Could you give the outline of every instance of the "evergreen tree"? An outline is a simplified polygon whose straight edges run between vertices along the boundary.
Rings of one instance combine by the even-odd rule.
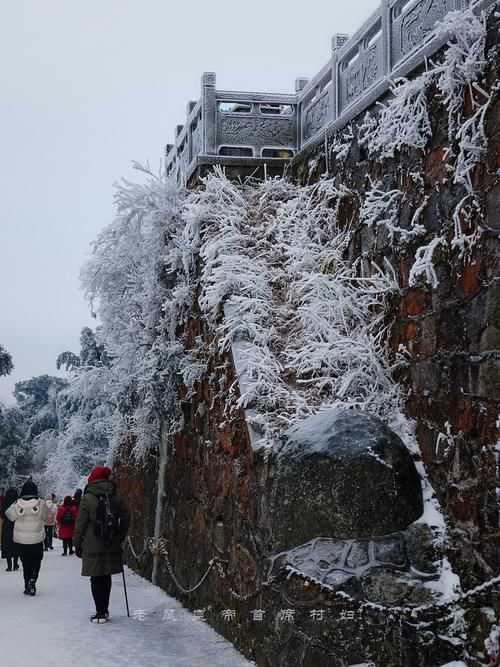
[[[6,408],[0,404],[0,487],[6,487],[18,485],[28,473],[30,469],[31,459],[29,449],[25,439],[26,423],[20,410],[16,407]]]
[[[7,351],[1,344],[0,347],[0,376],[4,376],[10,374],[13,369],[13,364],[11,355]]]
[[[36,451],[35,460],[42,470],[41,481],[47,487],[59,491],[63,491],[78,484],[94,465],[106,462],[109,446],[109,419],[114,409],[114,404],[110,400],[108,385],[109,359],[104,347],[98,340],[98,333],[85,326],[81,331],[79,355],[69,351],[61,353],[57,360],[57,368],[65,367],[70,373],[69,383],[57,394],[56,417],[55,425],[38,434],[35,443]]]

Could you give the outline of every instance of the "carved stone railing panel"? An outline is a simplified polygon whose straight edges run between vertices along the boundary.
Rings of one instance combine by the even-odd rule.
[[[297,144],[295,116],[291,117],[264,117],[259,114],[253,114],[244,115],[218,112],[217,123],[217,144],[219,149],[223,146],[241,146],[252,147],[254,157],[260,156],[262,149],[271,147],[291,149],[295,155]]]
[[[339,74],[338,78],[339,92],[339,113],[361,97],[370,88],[383,77],[384,56],[382,38],[380,37],[377,41],[361,52],[353,62],[345,64],[343,60],[339,62]]]
[[[295,95],[286,95],[251,93],[238,93],[217,91],[216,96],[217,109],[216,114],[216,141],[215,154],[255,157],[261,157],[263,149],[285,149],[292,155],[296,154],[298,144],[297,133],[297,104]]]
[[[419,0],[415,2],[411,0],[397,0],[391,7],[390,29],[391,33],[391,62],[394,66],[423,44],[434,28],[436,21],[443,19],[448,12],[457,8],[457,0]]]
[[[306,142],[332,120],[334,116],[334,84],[332,80],[333,73],[331,59],[302,89],[298,91],[298,108],[300,133],[299,140],[299,146]]]
[[[304,117],[302,131],[303,140],[306,141],[315,135],[322,127],[326,125],[330,118],[331,114],[331,96],[330,85],[318,98],[303,111]]]

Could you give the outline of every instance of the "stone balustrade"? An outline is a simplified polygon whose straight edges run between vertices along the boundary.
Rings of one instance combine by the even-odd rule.
[[[446,38],[435,36],[434,25],[450,11],[463,10],[470,6],[477,12],[492,4],[495,0],[382,0],[381,5],[352,37],[344,34],[334,34],[330,59],[313,79],[300,78],[295,81],[295,94],[260,93],[216,90],[216,73],[206,72],[202,75],[200,100],[188,103],[186,124],[177,126],[175,143],[166,145],[165,163],[167,175],[174,177],[180,185],[185,185],[199,165],[243,165],[284,164],[301,152],[324,140],[325,136],[339,130],[388,92],[395,78],[408,75],[443,46]]]

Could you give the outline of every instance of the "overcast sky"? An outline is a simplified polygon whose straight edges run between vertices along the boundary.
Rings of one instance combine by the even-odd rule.
[[[79,270],[89,254],[91,241],[113,217],[113,183],[122,177],[133,178],[131,160],[159,165],[165,143],[173,142],[175,125],[184,122],[186,103],[200,96],[200,78],[203,71],[216,71],[218,89],[276,92],[294,92],[294,79],[299,76],[313,76],[329,59],[331,36],[336,32],[353,33],[378,6],[380,0],[251,0],[247,2],[225,0],[178,2],[163,0],[0,0],[0,341],[13,356],[15,369],[11,376],[0,379],[0,401],[11,404],[14,382],[41,374],[56,374],[55,359],[66,348],[78,352],[81,326],[95,326],[79,287]]]

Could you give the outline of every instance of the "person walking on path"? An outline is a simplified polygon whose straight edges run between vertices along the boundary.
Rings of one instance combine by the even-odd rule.
[[[75,555],[82,558],[82,576],[90,577],[92,594],[97,612],[89,619],[94,623],[106,623],[109,617],[109,603],[112,581],[110,576],[123,571],[122,544],[128,531],[129,517],[127,510],[114,482],[110,479],[112,472],[110,468],[98,466],[91,471],[79,507],[74,536]]]
[[[22,563],[25,586],[24,594],[34,596],[36,592],[36,582],[38,578],[44,551],[43,546],[45,535],[44,523],[46,519],[48,510],[45,501],[39,498],[37,486],[30,478],[24,484],[21,490],[21,497],[6,510],[6,518],[15,523],[13,536],[15,545]]]
[[[0,507],[3,505],[5,497],[5,494],[3,489],[0,489]],[[0,515],[0,541],[1,539],[2,531],[3,519]]]
[[[12,504],[16,502],[18,498],[18,494],[16,488],[9,488],[6,493],[3,501],[0,507],[0,516],[3,521],[3,525],[1,539],[1,547],[2,559],[7,559],[7,566],[6,571],[8,572],[19,569],[18,560],[18,554],[16,546],[14,542],[14,522],[10,521],[6,516],[6,511]]]
[[[63,551],[62,556],[66,556],[69,551],[69,556],[74,554],[73,545],[73,539],[75,528],[77,513],[77,508],[73,503],[72,497],[68,495],[64,499],[63,504],[59,509],[57,513],[58,536],[63,542]]]
[[[47,510],[48,510],[46,519],[44,524],[45,530],[44,549],[45,551],[53,549],[53,537],[54,527],[56,520],[57,510],[57,506],[54,501],[54,494],[48,494],[46,500]]]
[[[80,504],[82,495],[83,493],[82,489],[78,488],[75,491],[73,498],[73,504],[78,508]]]

